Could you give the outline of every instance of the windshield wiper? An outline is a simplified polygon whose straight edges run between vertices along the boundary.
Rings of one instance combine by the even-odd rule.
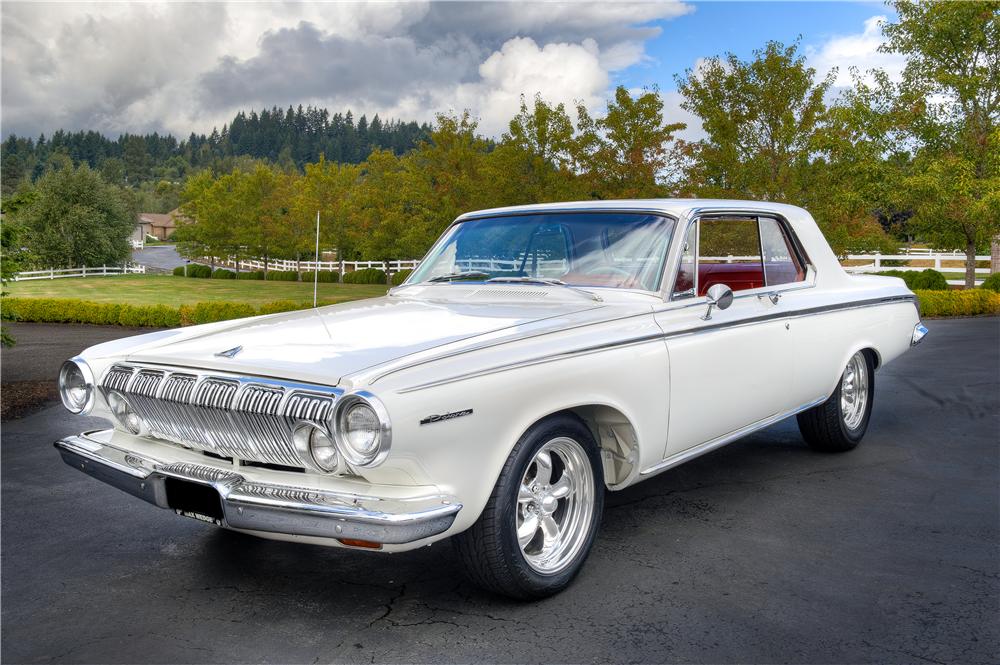
[[[463,272],[451,273],[434,277],[427,280],[429,282],[448,282],[463,279],[468,279],[489,277],[489,273],[478,271],[465,271]]]
[[[593,301],[602,302],[601,298],[595,294],[577,287],[568,284],[558,279],[541,277],[519,276],[509,276],[507,277],[497,277],[486,280],[485,284],[496,283],[514,283],[535,284],[555,286],[560,286],[582,295]]]

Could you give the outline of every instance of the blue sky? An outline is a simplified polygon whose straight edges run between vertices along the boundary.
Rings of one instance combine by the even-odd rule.
[[[698,134],[697,121],[682,110],[673,77],[705,58],[731,51],[746,59],[769,39],[789,43],[802,36],[802,52],[820,76],[839,66],[838,87],[850,83],[846,68],[880,66],[899,74],[900,58],[876,52],[882,39],[876,16],[892,16],[888,6],[871,2],[687,2],[680,0],[641,2],[429,2],[171,2],[154,0],[147,2],[0,3],[2,66],[0,132],[35,136],[58,129],[95,130],[106,133],[165,131],[181,136],[222,126],[241,110],[308,105],[402,120],[433,121],[436,113],[471,111],[484,135],[499,136],[519,107],[521,97],[539,94],[549,102],[583,106],[600,115],[618,83],[632,89],[658,85],[664,96],[667,120],[689,123],[688,139]],[[151,47],[149,26],[155,26],[155,45]]]
[[[695,12],[672,19],[651,22],[663,30],[660,36],[646,43],[647,60],[618,73],[617,80],[631,89],[657,85],[664,91],[675,89],[674,75],[682,73],[700,58],[732,52],[744,60],[752,57],[752,52],[771,39],[788,44],[801,37],[803,47],[820,48],[831,39],[861,32],[865,21],[873,16],[882,15],[892,18],[896,15],[887,5],[870,2],[703,2],[693,3]]]

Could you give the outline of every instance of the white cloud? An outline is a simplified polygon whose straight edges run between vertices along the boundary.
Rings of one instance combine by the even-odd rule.
[[[887,20],[887,16],[877,15],[865,20],[862,32],[853,34],[836,36],[817,47],[807,47],[806,53],[809,64],[815,69],[819,77],[823,77],[834,68],[838,70],[834,84],[835,88],[852,86],[851,69],[855,67],[862,76],[868,71],[874,69],[884,69],[893,80],[899,80],[905,65],[904,57],[898,54],[881,53],[877,50],[886,41],[881,32],[881,25]]]
[[[577,101],[594,110],[604,101],[609,82],[608,70],[601,64],[601,54],[597,43],[591,39],[585,39],[582,44],[552,43],[540,47],[531,38],[515,38],[506,42],[499,51],[492,53],[479,67],[480,80],[474,83],[459,85],[451,96],[455,107],[477,108],[482,132],[491,135],[497,135],[506,130],[508,122],[518,111],[522,93],[530,100],[537,93],[553,104],[564,103],[571,115]]]
[[[468,108],[481,118],[484,132],[502,132],[522,93],[572,104],[577,99],[593,108],[606,98],[612,74],[645,59],[644,43],[661,31],[648,23],[692,12],[692,6],[675,1],[658,2],[442,3],[416,2],[384,3],[2,3],[3,133],[35,134],[56,129],[94,129],[107,133],[165,130],[185,137],[189,131],[204,132],[227,121],[240,108],[309,104],[428,121],[439,110]]]

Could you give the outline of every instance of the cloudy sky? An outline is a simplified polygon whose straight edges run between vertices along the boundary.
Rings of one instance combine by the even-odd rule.
[[[498,134],[517,109],[519,95],[540,93],[549,100],[584,104],[599,113],[614,86],[622,84],[635,89],[658,85],[666,99],[672,120],[691,121],[678,107],[674,77],[704,58],[730,50],[746,58],[769,38],[789,42],[800,36],[810,63],[822,73],[839,66],[843,84],[850,66],[900,69],[897,58],[876,53],[880,40],[878,20],[892,13],[884,5],[868,2],[693,3],[677,2],[524,3],[487,2],[325,3],[1,3],[2,53],[0,129],[4,135],[50,133],[56,129],[95,129],[113,137],[122,132],[168,131],[181,136],[222,126],[239,109],[309,104],[409,120],[430,120],[437,111],[471,109],[485,134]]]

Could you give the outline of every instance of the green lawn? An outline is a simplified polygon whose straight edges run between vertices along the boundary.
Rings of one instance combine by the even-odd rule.
[[[11,282],[4,287],[11,297],[72,298],[97,302],[142,305],[162,304],[175,307],[185,304],[192,305],[199,302],[212,301],[245,302],[258,306],[264,303],[282,300],[298,302],[312,302],[313,283],[269,282],[253,280],[227,280],[188,278],[166,275],[128,275],[124,276],[73,278]],[[320,283],[318,287],[319,299],[324,305],[385,295],[388,287],[381,285],[364,285]]]

